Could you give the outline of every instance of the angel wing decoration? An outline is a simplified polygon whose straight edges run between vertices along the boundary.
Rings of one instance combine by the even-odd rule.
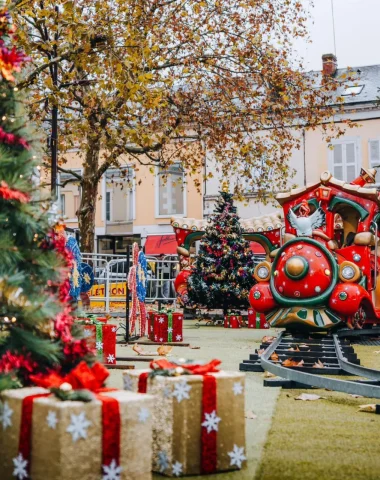
[[[319,228],[325,224],[325,213],[320,206],[312,215],[308,216],[303,216],[297,217],[294,212],[290,208],[287,218],[292,228],[296,229],[297,236],[306,236],[311,237],[313,233],[313,229]]]

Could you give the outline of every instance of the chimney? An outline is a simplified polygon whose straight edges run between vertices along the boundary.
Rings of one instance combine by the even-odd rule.
[[[330,76],[334,76],[337,70],[337,57],[333,54],[325,54],[323,55],[322,56],[322,62],[323,66],[322,73],[325,75]]]

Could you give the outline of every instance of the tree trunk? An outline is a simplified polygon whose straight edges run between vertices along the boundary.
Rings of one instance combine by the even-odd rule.
[[[88,141],[88,146],[84,163],[83,178],[81,182],[82,194],[80,208],[78,212],[78,220],[81,238],[81,252],[90,253],[94,251],[95,225],[96,204],[98,188],[98,183],[97,174],[99,165],[100,147],[100,141],[97,136],[92,138],[89,134]]]

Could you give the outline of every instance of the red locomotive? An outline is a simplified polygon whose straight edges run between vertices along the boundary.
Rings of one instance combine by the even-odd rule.
[[[380,197],[378,189],[365,187],[367,183],[375,183],[375,171],[362,169],[360,176],[350,184],[336,179],[327,171],[323,172],[319,183],[278,195],[277,199],[283,208],[285,219],[285,230],[281,247],[269,252],[268,258],[257,265],[254,276],[257,282],[252,288],[250,294],[250,303],[255,310],[264,314],[272,327],[285,327],[323,330],[345,325],[351,328],[362,328],[364,324],[380,323],[380,290],[378,246],[378,228],[380,220]]]

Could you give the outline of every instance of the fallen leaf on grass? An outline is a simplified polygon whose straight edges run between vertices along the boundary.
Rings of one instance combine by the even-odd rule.
[[[319,360],[316,362],[315,362],[312,368],[325,368],[323,363]]]
[[[300,352],[300,350],[297,344],[295,348],[291,347],[292,348],[287,349],[287,351],[291,351]]]
[[[155,352],[148,352],[143,349],[140,345],[136,344],[134,344],[133,347],[133,351],[135,351],[138,355],[143,356],[158,356],[159,354]]]
[[[289,367],[299,367],[304,365],[304,360],[301,359],[300,361],[295,360],[292,358],[288,358],[282,362],[282,366]]]
[[[263,375],[264,378],[273,378],[277,376],[271,373],[272,372],[265,371]]]
[[[276,338],[277,337],[271,336],[264,336],[261,341],[263,343],[272,343]]]
[[[376,404],[368,404],[366,405],[361,405],[360,404],[358,412],[363,412],[376,413]]]
[[[251,411],[247,411],[245,414],[245,418],[250,419],[256,419],[257,417],[258,416]]]
[[[275,352],[270,356],[270,360],[275,361],[273,362],[277,362],[279,359],[279,357],[277,353]]]
[[[157,350],[158,355],[162,356],[166,356],[172,351],[173,347],[171,346],[162,345],[158,347]]]
[[[310,394],[304,393],[295,398],[295,400],[310,401],[314,401],[316,400],[326,398],[315,394]]]

